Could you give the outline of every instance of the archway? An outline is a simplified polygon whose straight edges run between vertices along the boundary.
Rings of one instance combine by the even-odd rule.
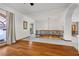
[[[7,28],[6,21],[6,11],[0,9],[0,43],[2,43],[6,42],[6,26]]]
[[[67,10],[65,14],[65,18],[63,19],[65,19],[64,24],[64,39],[67,40],[71,40],[72,38],[72,16],[77,6],[76,4],[71,4]]]

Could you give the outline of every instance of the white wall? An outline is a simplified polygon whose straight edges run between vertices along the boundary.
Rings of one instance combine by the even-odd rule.
[[[56,20],[45,20],[41,21],[36,21],[36,29],[39,30],[64,30],[64,24],[63,23],[65,22],[62,22],[59,20],[60,21]],[[58,21],[58,22],[57,23],[57,21]]]
[[[74,11],[73,15],[72,16],[72,22],[79,22],[79,5]]]
[[[17,15],[16,13],[15,18],[15,22],[16,34],[16,38],[19,39],[24,38],[29,36],[35,36],[35,26],[34,28],[34,34],[32,35],[30,33],[30,24],[33,23],[35,25],[35,23],[31,18],[23,16],[20,14]],[[26,31],[25,29],[24,31],[23,26],[23,22],[24,20],[28,22],[27,25],[28,26]]]
[[[24,17],[20,15],[16,15],[15,18],[16,19],[17,19],[15,24],[16,26],[16,36],[18,39],[23,38],[30,36],[31,36],[30,33],[30,25],[31,23],[35,24],[35,22],[29,18],[28,17]],[[23,23],[22,23],[25,19],[28,23],[28,25],[26,26],[28,26],[27,30],[24,30],[23,27]],[[33,34],[34,37],[36,35],[34,34]],[[35,29],[34,32],[35,33]],[[20,17],[19,18],[19,16],[20,16]]]
[[[16,30],[15,28],[16,34],[16,38],[17,40],[23,38],[30,36],[30,23],[34,23],[35,24],[34,22],[31,18],[26,16],[21,13],[20,13],[17,11],[4,5],[0,4],[0,8],[10,12],[14,13],[15,17],[15,26]],[[28,29],[26,30],[23,29],[23,20],[26,20],[28,23]],[[35,35],[35,32],[34,33]]]
[[[36,24],[36,29],[39,30],[49,30],[47,29],[52,30],[59,30],[57,29],[62,30],[64,29],[64,15],[65,9],[63,8],[59,8],[61,9],[54,9],[53,11],[53,9],[46,11],[42,12],[42,11],[34,14],[32,15],[31,13],[31,17],[33,17],[36,21],[35,20]],[[49,19],[49,20],[48,21],[48,19]]]

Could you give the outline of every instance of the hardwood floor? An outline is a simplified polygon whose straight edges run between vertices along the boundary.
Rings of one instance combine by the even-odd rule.
[[[79,55],[77,51],[78,50],[74,50],[76,49],[70,46],[57,45],[53,44],[42,43],[29,41],[21,40],[20,40],[18,41],[14,44],[6,46],[1,47],[0,50],[0,55],[5,56],[78,56]]]

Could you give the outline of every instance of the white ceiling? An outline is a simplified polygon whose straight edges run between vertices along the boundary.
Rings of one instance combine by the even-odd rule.
[[[8,6],[15,9],[16,10],[24,14],[29,14],[38,12],[43,11],[50,9],[55,9],[62,8],[66,8],[71,4],[65,3],[34,3],[34,6],[30,6],[30,4],[28,3],[5,3],[4,5]]]
[[[34,3],[34,6],[32,6],[28,3],[3,3],[3,4],[16,10],[24,14],[29,16],[35,20],[44,20],[48,19],[49,16],[51,20],[52,19],[56,19],[60,18],[64,11],[65,9],[66,11],[66,8],[71,4],[67,3]]]

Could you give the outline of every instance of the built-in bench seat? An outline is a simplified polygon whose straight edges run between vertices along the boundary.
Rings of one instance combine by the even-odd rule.
[[[62,30],[36,30],[36,35],[38,36],[49,35],[54,36],[63,37],[63,35],[64,31]]]

